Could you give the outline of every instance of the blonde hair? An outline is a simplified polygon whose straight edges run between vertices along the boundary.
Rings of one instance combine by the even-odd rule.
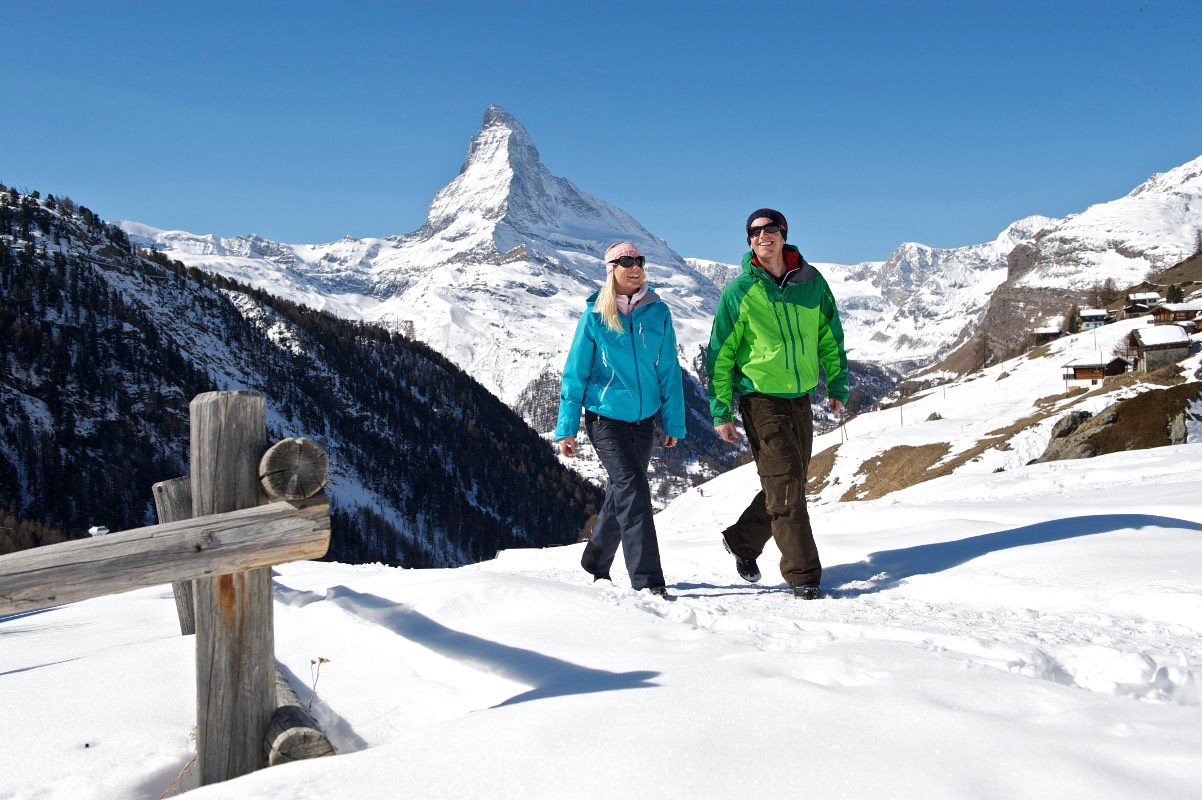
[[[625,333],[617,307],[617,300],[616,280],[613,269],[609,267],[607,259],[608,253],[622,242],[612,244],[606,248],[602,261],[607,273],[604,284],[594,303],[594,308],[599,314],[606,325],[613,331],[620,333]]]
[[[603,286],[594,303],[594,310],[599,313],[603,322],[612,330],[619,333],[624,333],[625,329],[621,321],[617,306],[616,279],[614,273],[611,269],[607,275]]]

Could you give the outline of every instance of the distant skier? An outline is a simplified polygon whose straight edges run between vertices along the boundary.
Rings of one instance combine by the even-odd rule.
[[[707,357],[708,393],[716,433],[729,444],[739,437],[732,419],[732,394],[739,394],[739,410],[763,487],[735,524],[723,532],[723,545],[735,558],[737,571],[746,581],[757,582],[761,576],[756,560],[771,536],[781,551],[781,572],[797,599],[820,599],[821,564],[809,520],[804,491],[813,438],[813,424],[809,393],[816,387],[821,363],[831,410],[840,413],[847,399],[847,361],[836,303],[824,278],[786,241],[788,226],[784,215],[767,207],[751,213],[745,225],[750,251],[743,257],[743,272],[724,289],[716,310]]]
[[[676,339],[668,307],[646,283],[645,258],[631,242],[612,244],[605,252],[606,280],[602,289],[587,299],[587,307],[579,321],[563,373],[556,437],[563,455],[574,456],[582,407],[585,413],[585,429],[611,481],[580,563],[597,580],[607,579],[620,542],[633,588],[668,598],[654,525],[647,471],[653,444],[655,414],[660,411],[666,435],[663,444],[670,449],[686,434],[681,368],[678,361]]]

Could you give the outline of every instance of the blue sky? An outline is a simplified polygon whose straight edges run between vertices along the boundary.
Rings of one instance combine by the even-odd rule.
[[[73,197],[105,217],[203,233],[254,233],[289,243],[405,233],[420,227],[433,194],[454,177],[488,104],[501,104],[527,127],[550,171],[629,212],[683,255],[737,261],[745,248],[742,227],[748,211],[765,204],[790,217],[790,238],[811,260],[851,262],[885,258],[903,240],[944,247],[990,241],[1010,222],[1033,213],[1059,217],[1120,196],[1149,176],[1202,155],[1202,6],[1193,2],[1091,2],[589,3],[73,3],[0,0],[6,66],[0,127],[0,182]]]

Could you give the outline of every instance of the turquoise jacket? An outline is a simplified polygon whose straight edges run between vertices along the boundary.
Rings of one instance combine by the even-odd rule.
[[[620,316],[625,331],[619,333],[610,329],[593,308],[597,292],[588,298],[586,311],[581,315],[563,372],[560,402],[555,438],[560,439],[578,434],[582,408],[612,419],[633,422],[645,419],[662,410],[662,422],[666,435],[682,439],[686,436],[682,375],[678,359],[676,339],[668,306],[650,288],[628,316]]]

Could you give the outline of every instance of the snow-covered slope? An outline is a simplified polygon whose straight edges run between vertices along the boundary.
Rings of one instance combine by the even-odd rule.
[[[1167,172],[1154,175],[1123,198],[1095,205],[1046,227],[1035,238],[1035,252],[1028,256],[1028,267],[1015,277],[1017,286],[1087,289],[1112,279],[1119,288],[1140,283],[1150,272],[1174,265],[1202,248],[1202,156]]]
[[[276,654],[304,702],[310,699],[315,659],[324,658],[312,707],[341,752],[335,757],[278,766],[189,794],[201,798],[439,798],[792,797],[803,778],[808,796],[957,800],[1029,797],[1187,800],[1202,790],[1202,448],[1190,445],[1026,467],[994,475],[950,476],[882,501],[824,505],[812,511],[830,599],[795,602],[773,574],[777,553],[769,542],[761,585],[741,583],[717,538],[759,488],[753,466],[739,469],[679,498],[657,520],[673,603],[633,592],[621,574],[615,584],[591,584],[577,565],[581,546],[504,552],[496,561],[449,571],[304,563],[277,568]],[[5,698],[0,796],[17,800],[159,798],[193,753],[195,637],[180,637],[169,586],[0,619],[0,696]]]
[[[1080,360],[1108,361],[1123,349],[1131,331],[1149,327],[1149,317],[1139,317],[1062,338],[1022,356],[927,389],[896,406],[857,416],[840,429],[815,438],[816,463],[823,464],[818,502],[877,497],[945,473],[981,477],[1018,468],[1044,453],[1056,423],[1074,410],[1095,414],[1117,401],[1159,388],[1139,372],[1094,386],[1066,383],[1064,365]],[[1181,361],[1186,381],[1196,385],[1201,356],[1195,346],[1194,354]]]

